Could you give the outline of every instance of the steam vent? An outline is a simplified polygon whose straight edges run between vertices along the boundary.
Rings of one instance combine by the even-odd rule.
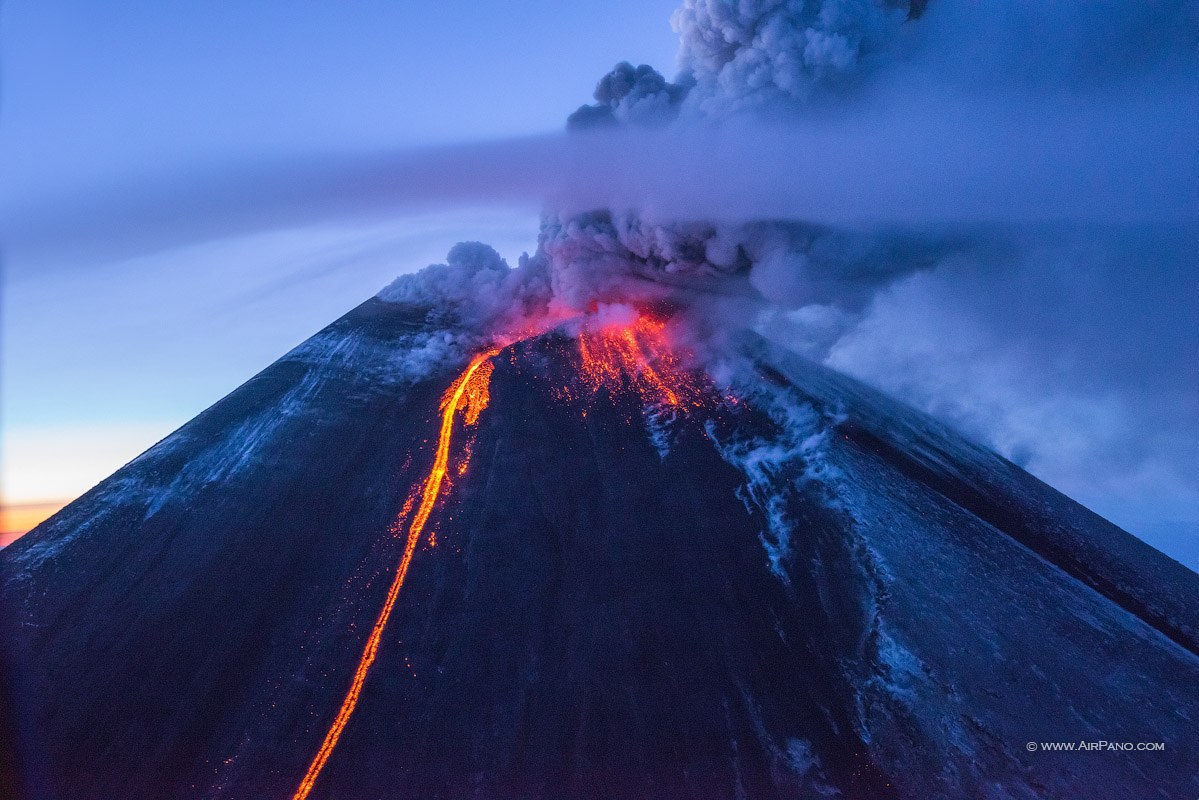
[[[749,378],[723,382],[695,366],[661,309],[569,322],[459,352],[414,378],[395,368],[428,344],[431,320],[420,308],[372,299],[310,339],[0,554],[0,589],[7,656],[2,767],[10,791],[33,800],[200,798],[594,800],[822,798],[1199,798],[1199,640],[1197,576],[994,454],[903,405],[744,332],[725,342],[750,367]],[[1157,751],[1051,752],[1029,742],[1167,742]]]

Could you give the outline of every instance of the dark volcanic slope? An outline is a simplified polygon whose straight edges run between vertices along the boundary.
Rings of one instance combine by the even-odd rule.
[[[1194,575],[1001,460],[861,386],[755,344],[765,379],[788,393],[810,435],[794,441],[761,412],[720,406],[667,425],[647,422],[634,393],[561,399],[577,375],[574,343],[550,335],[502,353],[469,465],[433,518],[438,544],[419,548],[355,713],[316,785],[312,798],[731,798],[1196,797],[1199,580]],[[340,703],[404,547],[387,528],[432,462],[439,397],[461,364],[413,385],[397,377],[419,320],[373,300],[331,326],[1,554],[0,575],[26,790],[31,798],[291,797]],[[1165,741],[1164,752],[1028,753],[1026,741]]]

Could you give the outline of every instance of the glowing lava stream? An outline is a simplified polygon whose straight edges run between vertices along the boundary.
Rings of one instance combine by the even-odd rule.
[[[581,377],[593,391],[604,385],[611,393],[627,388],[635,392],[647,406],[657,405],[678,410],[703,406],[704,390],[682,365],[666,336],[664,322],[640,314],[630,322],[604,325],[581,331],[578,337]]]
[[[422,487],[420,505],[408,528],[406,547],[383,606],[369,636],[348,692],[333,722],[307,772],[293,796],[293,800],[303,800],[308,796],[356,706],[367,674],[376,657],[381,636],[391,614],[421,535],[437,501],[448,467],[453,426],[456,413],[462,408],[467,425],[474,425],[489,401],[489,385],[492,368],[490,361],[500,350],[493,349],[476,356],[443,396],[441,406],[442,418],[439,439],[434,464]]]

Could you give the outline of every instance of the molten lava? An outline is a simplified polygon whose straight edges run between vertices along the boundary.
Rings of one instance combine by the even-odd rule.
[[[408,571],[418,542],[438,499],[448,469],[455,416],[461,409],[466,426],[474,426],[490,400],[490,379],[493,369],[492,358],[499,352],[493,349],[474,357],[465,370],[443,395],[440,407],[442,420],[434,463],[422,486],[420,503],[408,528],[406,546],[382,608],[371,631],[349,689],[331,726],[292,799],[303,800],[308,796],[356,706],[368,672],[376,657],[380,640]],[[397,519],[396,526],[401,526],[412,505],[409,501]],[[466,471],[464,459],[459,472]]]
[[[684,368],[678,351],[668,339],[665,322],[633,311],[633,319],[585,327],[578,336],[581,361],[580,372],[583,381],[593,392],[604,386],[612,394],[624,389],[630,389],[638,394],[646,406],[658,405],[676,409],[701,406],[703,394],[694,377]]]
[[[580,374],[583,384],[593,392],[604,386],[612,394],[630,390],[636,393],[646,407],[655,406],[681,410],[702,405],[703,392],[692,376],[681,365],[681,359],[667,338],[665,322],[630,311],[617,322],[594,320],[579,332]],[[465,426],[474,427],[490,399],[490,380],[494,367],[491,359],[500,352],[498,347],[476,356],[443,396],[440,404],[441,426],[434,462],[419,492],[420,501],[407,528],[406,546],[381,610],[370,633],[348,691],[331,726],[292,799],[306,800],[354,711],[369,670],[376,657],[382,634],[393,610],[416,549],[445,484],[449,479],[452,434],[457,413],[461,412]],[[461,449],[461,460],[454,471],[459,475],[465,474],[469,462],[472,442],[468,440]],[[392,529],[399,534],[415,502],[415,495],[405,504]],[[436,544],[431,533],[430,544]]]

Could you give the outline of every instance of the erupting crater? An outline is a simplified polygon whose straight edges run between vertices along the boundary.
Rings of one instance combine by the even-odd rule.
[[[683,358],[669,338],[665,321],[627,306],[607,306],[578,321],[579,379],[593,393],[605,388],[611,397],[631,390],[645,408],[662,407],[677,411],[703,406],[701,383],[683,366]],[[414,492],[390,529],[398,535],[407,527],[405,549],[381,609],[368,638],[347,693],[327,733],[292,799],[306,800],[355,709],[421,537],[449,479],[455,423],[460,413],[466,432],[475,427],[490,400],[490,381],[499,347],[476,354],[443,395],[440,403],[441,423],[434,462],[418,493]],[[468,470],[472,443],[470,436],[460,447],[461,457],[455,470],[460,477]],[[417,496],[421,499],[411,520],[407,519]],[[437,543],[432,532],[428,539],[430,545]]]
[[[428,357],[463,333],[429,323],[428,309],[374,300],[349,313],[9,548],[0,560],[0,600],[19,680],[32,800],[67,798],[451,797],[605,800],[804,797],[906,798],[1077,795],[1116,799],[1150,778],[1172,797],[1191,791],[1187,721],[1195,716],[1194,575],[987,451],[850,379],[794,358],[751,334],[699,352],[681,318],[660,307],[603,306],[578,319],[553,318],[481,349],[454,378],[424,372]],[[1166,751],[1110,754],[1086,776],[1058,754],[1023,750],[1026,740],[1082,739],[1094,731],[1132,742],[1151,730]],[[1135,667],[1139,689],[1113,692],[1105,675]],[[1078,714],[1043,714],[1064,704]]]
[[[645,406],[662,406],[674,409],[697,408],[702,406],[705,393],[703,385],[685,365],[687,354],[671,340],[665,320],[628,306],[607,306],[600,309],[581,323],[578,338],[580,361],[579,371],[583,384],[594,393],[604,387],[611,395],[627,389],[637,394]]]

